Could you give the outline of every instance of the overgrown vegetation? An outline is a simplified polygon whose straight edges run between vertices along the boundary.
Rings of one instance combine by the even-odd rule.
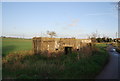
[[[117,52],[120,53],[120,43],[118,43],[116,49]]]
[[[102,69],[108,58],[108,54],[105,48],[106,48],[106,45],[104,44],[97,44],[96,47],[94,47],[92,51],[88,49],[87,52],[86,51],[86,49],[81,52],[80,53],[80,57],[79,61],[77,57],[78,57],[77,53],[73,53],[66,55],[63,54],[58,57],[53,57],[55,56],[49,57],[47,57],[43,55],[35,55],[31,52],[33,51],[24,51],[10,54],[3,58],[3,78],[5,79],[9,78],[14,79],[54,79],[87,79],[94,78]],[[88,51],[92,53],[90,56],[86,57],[84,53],[88,53]]]
[[[117,48],[116,50],[119,54],[120,52],[120,48]]]
[[[117,42],[114,43],[112,44],[116,49],[117,52],[120,53],[120,42],[115,43]]]

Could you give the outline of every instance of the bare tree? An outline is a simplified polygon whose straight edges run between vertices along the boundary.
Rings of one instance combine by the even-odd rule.
[[[95,32],[94,32],[89,35],[88,34],[88,38],[95,38],[100,37],[100,33],[99,35],[97,31]]]
[[[47,31],[47,34],[52,38],[54,36],[56,36],[56,32],[52,31]]]
[[[88,35],[88,38],[92,40],[92,42],[96,42],[97,37],[101,37],[100,36],[97,31],[97,29],[96,32],[91,33],[93,34]]]
[[[98,36],[96,32],[91,34],[91,38],[97,38],[97,36]]]

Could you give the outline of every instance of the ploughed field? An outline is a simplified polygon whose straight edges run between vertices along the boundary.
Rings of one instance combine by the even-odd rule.
[[[2,40],[3,44],[2,46],[3,50],[2,55],[3,53],[2,66],[2,75],[3,79],[83,79],[87,78],[88,79],[92,79],[102,70],[108,59],[108,54],[106,50],[106,47],[108,47],[104,44],[98,44],[95,46],[91,48],[86,47],[85,49],[79,52],[79,60],[78,57],[78,53],[74,52],[69,53],[71,54],[66,55],[64,54],[54,55],[50,57],[48,57],[44,55],[34,55],[32,51],[29,50],[32,50],[32,40],[20,39],[14,39],[6,38]]]

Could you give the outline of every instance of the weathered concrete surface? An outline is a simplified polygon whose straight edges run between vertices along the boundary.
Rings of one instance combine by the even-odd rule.
[[[70,47],[74,50],[77,49],[81,49],[83,47],[87,46],[87,47],[92,45],[91,42],[92,42],[91,39],[82,39],[68,38],[55,38],[41,37],[34,37],[33,40],[33,45],[34,53],[36,54],[40,54],[40,53],[45,51],[52,52],[60,52],[65,51],[65,47]]]
[[[109,45],[108,49],[107,49],[109,53],[110,56],[108,64],[107,64],[103,70],[96,78],[97,79],[119,79],[120,81],[120,54],[118,52],[114,51],[114,47],[111,45]],[[96,79],[96,81],[97,81],[97,80]]]

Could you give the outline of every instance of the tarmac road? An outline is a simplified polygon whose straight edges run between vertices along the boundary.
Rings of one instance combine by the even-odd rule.
[[[97,79],[119,79],[120,81],[120,54],[119,53],[115,51],[114,47],[111,45],[109,45],[109,47],[107,49],[109,53],[110,56],[108,64],[107,64],[103,70],[96,78]]]

